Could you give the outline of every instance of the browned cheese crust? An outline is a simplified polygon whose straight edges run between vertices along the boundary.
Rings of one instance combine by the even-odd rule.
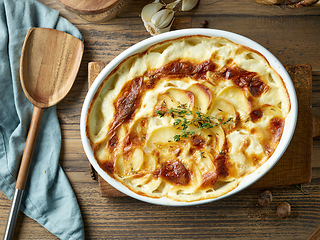
[[[114,178],[136,193],[154,198],[165,197],[178,201],[192,201],[222,196],[236,187],[244,176],[250,174],[272,156],[282,136],[286,117],[290,110],[290,100],[282,79],[261,54],[249,48],[234,43],[226,39],[200,36],[190,36],[176,39],[157,44],[143,53],[134,55],[121,63],[105,80],[97,92],[90,106],[87,117],[87,135],[90,140],[94,155],[101,168]]]

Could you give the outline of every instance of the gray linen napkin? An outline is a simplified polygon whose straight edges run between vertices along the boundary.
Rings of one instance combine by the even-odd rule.
[[[19,166],[24,147],[33,109],[33,105],[26,99],[20,84],[19,69],[21,49],[27,32],[31,27],[41,27],[52,28],[67,32],[82,40],[79,30],[65,19],[59,16],[58,12],[36,1],[30,0],[0,0],[0,189],[8,198],[12,199]],[[66,176],[58,163],[59,159],[61,143],[61,134],[55,106],[45,110],[43,115],[27,183],[21,205],[21,209],[26,215],[35,220],[61,239],[84,239],[83,224],[79,207],[75,196]]]

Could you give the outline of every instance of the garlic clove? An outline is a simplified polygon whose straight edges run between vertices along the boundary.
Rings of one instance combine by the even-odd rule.
[[[153,24],[150,22],[144,22],[144,25],[146,29],[152,36],[160,34],[159,33],[159,31],[157,27]]]
[[[159,33],[156,28],[153,24],[154,23],[148,22],[143,22],[144,24],[144,26],[147,30],[152,36],[156,35],[160,34]]]
[[[182,1],[181,0],[177,0],[171,3],[166,5],[166,8],[169,9],[173,10],[176,6],[178,4]]]
[[[157,1],[154,2],[149,4],[148,4],[144,6],[141,13],[141,17],[144,22],[150,22],[153,15],[159,11],[160,9],[164,7],[164,4],[161,3]]]
[[[162,9],[154,14],[151,19],[151,23],[152,23],[160,29],[165,28],[172,22],[174,15],[174,11],[167,9]]]
[[[172,21],[169,26],[165,27],[166,28],[159,29],[159,31],[160,33],[169,32],[173,23],[173,21]]]
[[[150,22],[145,22],[144,25],[146,29],[150,34],[154,36],[154,35],[158,35],[158,34],[170,31],[170,29],[172,25],[173,21],[172,21],[169,26],[168,26],[164,28],[159,28],[152,23]]]
[[[198,0],[182,0],[182,5],[181,10],[184,11],[188,11],[194,8],[198,2]]]

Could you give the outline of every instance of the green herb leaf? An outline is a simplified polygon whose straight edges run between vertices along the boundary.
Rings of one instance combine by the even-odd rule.
[[[178,142],[176,141],[180,141],[180,135],[176,135],[173,137],[174,141]]]
[[[181,123],[181,119],[175,119],[174,122],[175,127],[176,126],[180,124]]]
[[[166,112],[164,111],[158,110],[157,112],[156,110],[156,115],[157,113],[160,117],[160,118],[164,116]]]
[[[167,112],[174,120],[173,125],[182,132],[181,134],[177,134],[173,137],[174,141],[180,141],[181,138],[185,138],[195,135],[195,131],[198,130],[209,129],[221,124],[223,125],[232,122],[233,118],[229,117],[225,122],[221,117],[218,119],[212,116],[203,114],[201,111],[192,111],[187,108],[186,104],[182,104],[176,108],[172,108],[167,111],[155,111],[162,118]],[[192,130],[188,130],[190,125],[194,125],[197,129]]]

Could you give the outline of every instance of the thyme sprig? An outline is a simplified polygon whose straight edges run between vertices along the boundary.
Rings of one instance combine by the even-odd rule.
[[[167,114],[171,116],[174,120],[173,124],[175,128],[179,129],[181,133],[177,134],[173,137],[174,141],[179,141],[183,138],[187,138],[189,136],[194,136],[197,130],[209,129],[214,127],[218,125],[223,125],[232,122],[233,118],[229,117],[225,122],[222,118],[217,118],[205,114],[200,111],[193,111],[189,109],[186,105],[180,105],[176,108],[172,108],[167,111],[162,110],[156,111],[160,118],[165,116]],[[195,126],[196,129],[190,130],[189,126]]]
[[[298,184],[294,186],[301,191],[301,192],[305,194],[305,193],[303,189],[302,184],[298,185]]]

